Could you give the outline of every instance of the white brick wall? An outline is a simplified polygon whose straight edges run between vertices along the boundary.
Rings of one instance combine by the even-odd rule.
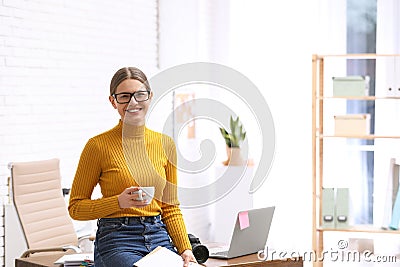
[[[0,6],[0,194],[7,194],[8,162],[46,159],[54,157],[60,158],[63,187],[70,187],[81,151],[88,138],[115,125],[119,117],[108,102],[109,81],[114,72],[122,66],[132,65],[140,67],[150,76],[157,71],[158,61],[158,40],[157,1],[141,0],[2,0]],[[7,200],[7,196],[0,196],[2,202]],[[4,250],[0,248],[0,258],[4,254]],[[0,247],[4,247],[3,240],[0,240]]]

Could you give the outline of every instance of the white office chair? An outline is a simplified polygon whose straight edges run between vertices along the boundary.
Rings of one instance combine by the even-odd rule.
[[[79,239],[75,231],[72,220],[69,215],[62,192],[60,172],[58,159],[47,160],[28,162],[13,162],[9,164],[11,171],[11,189],[12,199],[16,209],[23,231],[28,249],[20,257],[28,257],[35,253],[42,252],[65,252],[72,249],[75,253],[81,252],[79,245],[82,240],[95,240],[90,236],[86,236]]]

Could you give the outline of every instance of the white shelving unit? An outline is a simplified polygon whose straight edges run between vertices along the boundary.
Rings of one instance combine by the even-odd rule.
[[[365,101],[375,101],[375,103],[386,101],[397,101],[400,106],[400,95],[388,94],[381,95],[377,94],[373,96],[368,95],[363,96],[336,97],[331,94],[327,94],[329,88],[325,88],[327,84],[328,75],[325,73],[337,73],[344,74],[346,59],[391,59],[396,58],[400,59],[400,55],[356,54],[347,54],[345,55],[313,55],[312,60],[312,195],[312,205],[313,209],[312,222],[312,246],[317,256],[322,254],[324,250],[324,234],[328,232],[342,234],[358,233],[371,234],[400,234],[400,231],[387,230],[371,225],[352,225],[346,228],[332,228],[322,227],[322,192],[326,182],[326,177],[329,173],[326,169],[333,170],[326,165],[332,162],[327,162],[327,157],[330,161],[329,151],[332,151],[332,146],[327,149],[327,142],[331,141],[339,143],[338,150],[340,146],[347,146],[347,149],[354,149],[360,151],[375,151],[378,149],[374,145],[354,146],[345,142],[350,139],[379,140],[388,140],[388,142],[398,142],[400,139],[400,134],[396,131],[387,134],[349,135],[334,135],[332,127],[328,120],[327,111],[332,109],[341,110],[345,109],[346,100]],[[313,266],[322,266],[324,261],[316,261]],[[337,64],[340,59],[342,63]],[[393,73],[387,76],[394,76]]]

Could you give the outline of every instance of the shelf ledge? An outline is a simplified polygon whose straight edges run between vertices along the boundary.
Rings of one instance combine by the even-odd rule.
[[[323,232],[327,231],[344,232],[354,232],[373,233],[392,234],[400,234],[400,230],[393,230],[380,228],[370,225],[359,225],[355,226],[350,226],[347,228],[317,228],[317,231]]]
[[[400,96],[325,96],[323,97],[317,97],[318,100],[331,99],[336,99],[353,100],[394,100],[392,99],[396,100],[400,99]]]
[[[383,54],[363,53],[355,53],[353,54],[323,54],[325,55],[317,54],[316,54],[312,56],[316,59],[321,59],[331,57],[343,58],[350,59],[375,59],[381,57],[400,57],[400,54]]]
[[[342,138],[361,139],[380,139],[384,138],[389,139],[399,139],[400,137],[400,136],[392,135],[323,135],[318,137],[321,139],[326,138]]]

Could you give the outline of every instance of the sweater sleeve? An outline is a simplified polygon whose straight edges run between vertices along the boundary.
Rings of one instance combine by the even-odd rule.
[[[101,154],[95,140],[90,139],[85,146],[82,152],[72,186],[71,191],[68,209],[71,217],[76,220],[91,220],[104,217],[120,210],[118,200],[118,196],[114,196],[92,200],[91,197],[93,191],[99,180],[101,173]]]
[[[191,250],[192,248],[188,236],[186,228],[182,214],[179,205],[177,189],[177,167],[176,169],[177,157],[176,148],[173,140],[168,138],[169,142],[169,146],[167,146],[167,151],[168,162],[165,168],[166,172],[167,182],[163,193],[162,214],[163,222],[165,223],[170,236],[173,242],[177,248],[179,254],[188,249]]]

